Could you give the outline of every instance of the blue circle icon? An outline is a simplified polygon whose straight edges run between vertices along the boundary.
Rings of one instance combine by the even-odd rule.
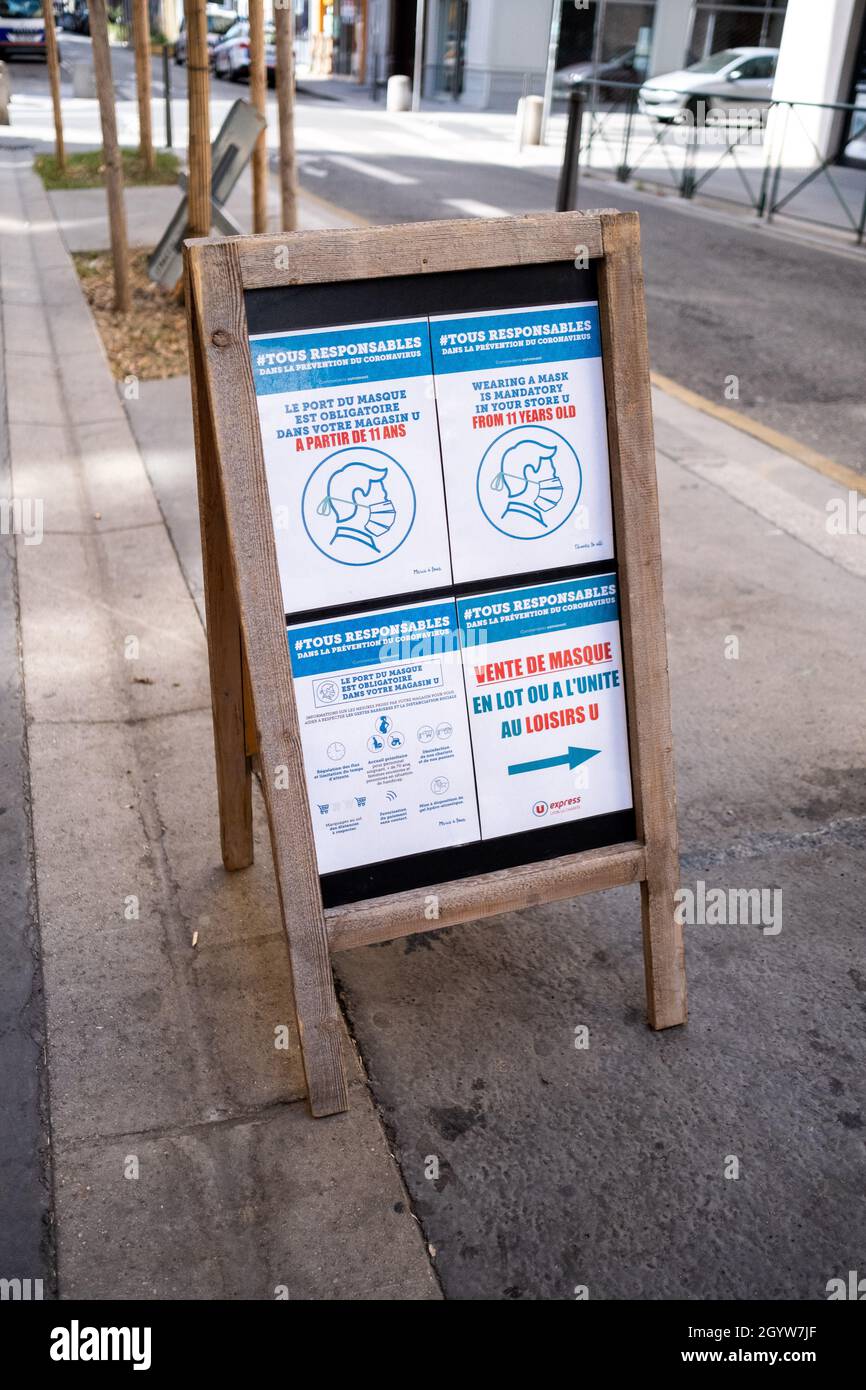
[[[346,446],[322,460],[306,481],[301,504],[303,525],[313,545],[326,557],[341,565],[362,566],[376,564],[392,555],[402,544],[412,529],[416,512],[415,490],[408,473],[393,457],[378,449]]]
[[[549,536],[566,522],[576,507],[582,488],[582,470],[575,449],[560,433],[543,426],[517,426],[501,432],[486,449],[479,466],[476,482],[477,498],[484,516],[497,531],[514,539],[531,540]]]

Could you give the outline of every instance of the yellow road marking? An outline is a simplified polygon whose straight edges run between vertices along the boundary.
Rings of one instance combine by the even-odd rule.
[[[845,487],[866,496],[866,479],[854,470],[825,456],[808,446],[783,433],[750,418],[732,408],[716,403],[656,372],[651,372],[651,380],[654,386],[687,405],[699,410],[756,438],[768,446],[791,457]]]
[[[690,406],[750,435],[777,451],[784,453],[842,486],[866,496],[866,478],[846,465],[837,462],[795,439],[731,408],[714,402],[687,388],[658,372],[651,372],[651,381],[658,389]],[[351,212],[303,188],[300,195],[327,210],[360,226],[371,226],[371,222],[362,216]]]
[[[359,226],[368,227],[372,225],[371,221],[359,214],[354,213],[319,195],[313,193],[306,188],[298,186],[299,202],[308,201],[317,206],[324,212]]]

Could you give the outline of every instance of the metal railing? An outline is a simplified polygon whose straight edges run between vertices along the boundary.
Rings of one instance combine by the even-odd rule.
[[[601,90],[614,95],[603,102],[591,83],[584,84],[582,99],[573,92],[572,115],[583,104],[579,141],[570,140],[583,172],[608,174],[623,182],[662,188],[688,199],[700,195],[747,209],[769,222],[782,215],[852,236],[855,245],[863,245],[866,232],[866,169],[838,163],[841,153],[856,142],[866,144],[866,108],[849,103],[814,103],[765,98],[742,100],[735,106],[717,107],[718,94],[668,90],[688,99],[688,107],[674,118],[656,116],[640,97],[641,85],[605,81]],[[841,152],[826,158],[816,142],[814,128],[824,112],[825,124],[841,120],[854,111],[863,117],[862,128],[852,121]]]

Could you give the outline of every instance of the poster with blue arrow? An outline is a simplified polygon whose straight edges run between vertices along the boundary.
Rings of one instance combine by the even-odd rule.
[[[616,574],[474,595],[458,600],[458,615],[464,649],[464,668],[482,839],[488,839],[550,824],[631,809],[632,800]]]

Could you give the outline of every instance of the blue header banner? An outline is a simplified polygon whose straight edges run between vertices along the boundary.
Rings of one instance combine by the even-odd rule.
[[[618,620],[619,612],[616,575],[612,573],[585,579],[476,595],[457,601],[460,627],[467,645],[495,643]]]
[[[437,374],[470,371],[482,377],[486,371],[596,357],[601,354],[598,308],[594,303],[570,305],[447,318],[433,318],[430,323],[434,368]]]
[[[309,392],[402,378],[429,375],[432,371],[428,321],[402,321],[250,338],[250,348],[256,394],[262,396],[290,391]]]
[[[315,623],[288,627],[287,636],[294,678],[328,674],[335,675],[355,668],[382,665],[456,651],[459,646],[456,608],[453,601],[445,601]]]

